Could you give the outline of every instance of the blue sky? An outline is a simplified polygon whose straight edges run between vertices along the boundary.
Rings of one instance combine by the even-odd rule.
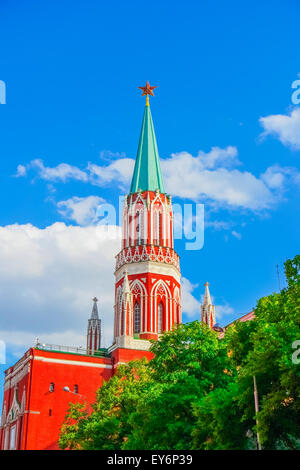
[[[185,282],[185,320],[200,318],[199,305],[205,281],[209,281],[221,324],[226,324],[254,307],[257,299],[278,289],[276,268],[279,264],[280,280],[284,286],[283,262],[299,253],[300,137],[300,105],[291,102],[292,83],[300,78],[299,49],[299,3],[295,1],[224,2],[218,1],[167,1],[137,2],[61,1],[43,2],[1,2],[0,59],[0,79],[6,83],[6,105],[0,105],[0,138],[2,208],[0,216],[1,267],[0,272],[1,322],[0,333],[8,348],[8,363],[14,362],[37,335],[52,343],[82,343],[93,295],[100,297],[100,310],[105,326],[105,342],[109,343],[112,320],[114,255],[118,250],[118,243],[101,240],[91,225],[96,205],[103,200],[115,204],[128,185],[131,160],[136,154],[144,103],[137,88],[147,81],[159,87],[151,101],[151,109],[168,192],[172,193],[176,202],[199,202],[205,204],[205,244],[201,251],[185,251],[183,241],[176,245]]]

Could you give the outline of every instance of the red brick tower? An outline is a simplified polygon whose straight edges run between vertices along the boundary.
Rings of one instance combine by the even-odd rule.
[[[152,88],[148,84],[142,88],[147,97],[134,172],[129,195],[125,197],[122,222],[123,232],[121,251],[116,257],[115,286],[114,343],[109,351],[124,349],[145,351],[149,349],[150,344],[148,340],[158,338],[159,334],[170,330],[177,324],[181,323],[181,303],[179,258],[174,249],[173,238],[173,218],[171,197],[165,193],[155,135],[148,98],[148,94],[152,94]],[[123,360],[119,357],[118,362]]]

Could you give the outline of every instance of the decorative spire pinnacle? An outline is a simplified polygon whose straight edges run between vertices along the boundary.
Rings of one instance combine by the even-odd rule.
[[[98,309],[97,305],[98,299],[95,297],[92,299],[94,303],[93,306],[91,315],[91,319],[93,319],[98,320],[99,318],[98,313]]]
[[[212,303],[212,302],[209,289],[209,283],[207,282],[204,284],[205,288],[205,292],[204,296],[203,303],[201,306],[201,321],[207,324],[212,329],[216,322],[215,319],[215,307]]]
[[[90,355],[95,353],[94,352],[98,350],[101,346],[101,321],[98,315],[98,309],[97,304],[98,300],[95,296],[92,300],[94,301],[90,319],[88,320],[87,337],[87,349]]]
[[[208,305],[212,304],[209,288],[209,284],[207,281],[204,285],[205,287],[205,291],[203,305]]]
[[[145,87],[138,87],[143,90],[142,96],[146,95],[147,96],[139,142],[133,177],[130,190],[130,193],[135,193],[139,191],[155,191],[157,190],[162,193],[165,193],[160,164],[158,151],[153,124],[149,103],[149,95],[154,96],[152,89],[153,90],[157,86],[150,86],[148,81]]]
[[[128,277],[128,271],[126,270],[124,270],[123,274],[124,274],[123,291],[125,293],[130,293],[130,289]]]

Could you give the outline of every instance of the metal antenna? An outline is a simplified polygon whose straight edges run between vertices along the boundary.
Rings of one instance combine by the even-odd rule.
[[[277,271],[278,284],[279,292],[281,291],[280,279],[279,270],[279,266],[277,263],[276,267]]]

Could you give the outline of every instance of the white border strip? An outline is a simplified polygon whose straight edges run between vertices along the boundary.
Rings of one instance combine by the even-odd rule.
[[[44,362],[61,364],[65,364],[81,366],[93,367],[107,369],[112,369],[112,365],[106,364],[101,364],[79,361],[71,360],[67,360],[52,358],[46,358],[42,356],[34,356],[34,360],[38,360]]]

